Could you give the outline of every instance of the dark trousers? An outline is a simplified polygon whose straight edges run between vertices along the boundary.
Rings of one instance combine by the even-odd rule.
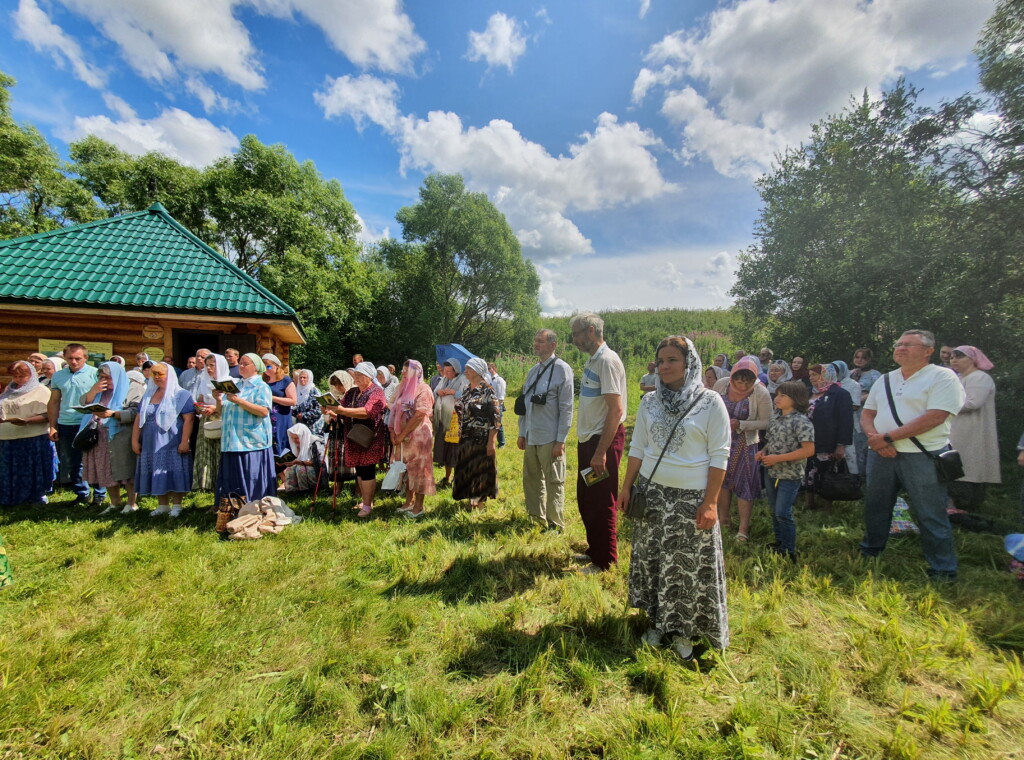
[[[616,502],[619,486],[618,469],[624,448],[625,428],[620,424],[605,457],[605,465],[610,477],[588,487],[578,472],[577,479],[577,499],[581,518],[585,528],[588,544],[587,552],[595,566],[605,569],[617,561],[617,513]],[[578,471],[586,469],[597,450],[600,436],[596,434],[586,441],[578,444]]]
[[[79,430],[79,425],[73,424],[69,425],[57,424],[58,436],[57,448],[62,470],[68,472],[68,483],[79,497],[86,498],[90,497],[90,485],[83,480],[83,473],[82,452],[75,448],[72,444]],[[103,498],[106,494],[106,489],[97,485],[94,494],[96,498]]]

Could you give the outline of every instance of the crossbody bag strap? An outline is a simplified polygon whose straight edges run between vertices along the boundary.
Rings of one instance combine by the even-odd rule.
[[[664,456],[677,428],[699,401],[703,398],[706,391],[702,391],[697,397],[686,409],[674,425],[670,433],[655,465],[647,479],[651,482]]]
[[[556,361],[554,358],[548,365],[548,366],[539,372],[530,388],[525,391],[523,395],[531,394],[536,388],[544,374],[553,368]]]
[[[903,424],[897,412],[892,392],[889,373],[884,374],[884,383],[886,391],[886,395],[891,413],[898,426],[902,426]],[[932,453],[925,448],[914,436],[908,439],[923,452],[932,457]]]

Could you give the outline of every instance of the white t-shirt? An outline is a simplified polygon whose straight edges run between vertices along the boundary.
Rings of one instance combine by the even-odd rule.
[[[654,373],[649,373],[642,376],[639,382],[640,388],[647,387],[654,387],[656,383],[656,379],[657,375]]]
[[[951,413],[943,423],[917,436],[918,441],[929,451],[936,451],[948,445],[952,418],[959,412],[965,401],[965,394],[961,383],[954,373],[945,368],[928,364],[905,380],[900,369],[888,373],[896,408],[901,421],[906,424],[930,410],[941,410]],[[873,384],[863,408],[877,411],[874,424],[877,431],[883,435],[899,427],[892,416],[883,377]],[[895,441],[894,445],[897,451],[903,453],[914,453],[920,451],[910,439],[906,438]]]
[[[577,434],[579,443],[584,443],[592,437],[602,433],[608,409],[604,394],[616,394],[620,396],[622,410],[619,424],[626,419],[627,397],[627,386],[624,366],[618,355],[605,344],[600,347],[586,362],[581,383],[579,407],[577,417]]]

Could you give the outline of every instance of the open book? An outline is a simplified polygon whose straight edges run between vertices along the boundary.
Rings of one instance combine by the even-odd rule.
[[[104,412],[108,410],[107,406],[97,403],[92,403],[92,404],[76,406],[72,406],[72,409],[77,412],[85,414],[96,414]]]
[[[318,402],[322,406],[340,406],[341,402],[332,394],[328,392],[316,397]]]
[[[238,394],[240,391],[239,387],[236,385],[233,379],[226,379],[228,380],[216,381],[210,381],[214,389],[225,393]]]
[[[296,457],[292,451],[288,450],[283,453],[282,455],[274,457],[276,463],[281,464],[285,464],[296,460]]]

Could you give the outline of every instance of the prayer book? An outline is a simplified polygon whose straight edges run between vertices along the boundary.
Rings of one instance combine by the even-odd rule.
[[[290,450],[285,452],[279,456],[275,456],[275,462],[279,464],[285,464],[290,462],[295,461],[296,457]]]
[[[341,402],[332,394],[328,392],[316,397],[318,402],[322,406],[340,406]]]
[[[92,403],[92,404],[77,406],[72,406],[72,409],[77,412],[85,414],[96,414],[104,412],[108,410],[108,407],[97,403]]]
[[[217,390],[225,393],[238,394],[240,391],[239,387],[236,385],[233,379],[226,379],[228,380],[216,381],[217,380],[211,381],[212,386]]]
[[[607,470],[601,475],[594,473],[592,468],[588,467],[580,473],[585,483],[588,487],[593,485],[611,476],[610,475]]]

